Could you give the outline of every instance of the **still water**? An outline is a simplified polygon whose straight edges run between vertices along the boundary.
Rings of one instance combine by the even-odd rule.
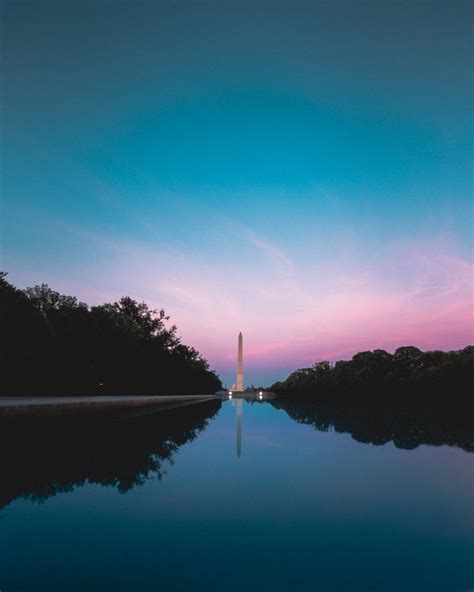
[[[430,446],[427,426],[415,433],[412,427],[399,435],[365,432],[360,421],[341,429],[341,418],[309,417],[306,409],[282,409],[271,402],[215,402],[142,417],[108,417],[53,420],[11,420],[0,425],[0,588],[1,592],[36,591],[215,591],[353,591],[402,592],[465,591],[473,589],[472,455],[468,444],[436,433]],[[454,446],[442,445],[443,438]]]

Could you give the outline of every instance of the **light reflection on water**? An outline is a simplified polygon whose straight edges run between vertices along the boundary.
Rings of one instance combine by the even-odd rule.
[[[411,451],[398,448],[390,441],[382,446],[357,442],[349,434],[335,432],[326,422],[328,417],[309,418],[307,410],[291,408],[286,411],[266,402],[235,400],[216,402],[141,418],[79,418],[60,424],[54,422],[1,424],[0,547],[0,589],[64,591],[117,590],[321,590],[433,591],[468,590],[472,585],[472,455],[458,447],[422,445]],[[337,425],[361,431],[361,426],[339,416]],[[413,429],[396,441],[413,448]],[[364,431],[360,438],[379,442],[381,434]]]

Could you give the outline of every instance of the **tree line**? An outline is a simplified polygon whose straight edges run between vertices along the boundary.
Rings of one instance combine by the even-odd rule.
[[[129,297],[123,297],[119,301],[91,307],[72,296],[61,295],[44,284],[20,290],[7,281],[5,272],[0,272],[1,373],[0,394],[45,394],[60,395],[83,394],[191,394],[212,393],[221,388],[221,381],[199,352],[181,342],[175,325],[167,326],[168,317],[163,309],[157,311]]]
[[[273,392],[285,396],[303,396],[326,402],[344,402],[368,400],[385,404],[389,401],[407,401],[424,405],[428,402],[435,403],[450,404],[468,403],[471,388],[474,383],[474,346],[468,346],[461,350],[445,352],[437,350],[424,352],[413,346],[398,347],[393,354],[380,349],[360,352],[353,356],[351,360],[332,363],[325,361],[318,362],[308,368],[301,368],[290,374],[286,380],[274,384],[270,387]]]

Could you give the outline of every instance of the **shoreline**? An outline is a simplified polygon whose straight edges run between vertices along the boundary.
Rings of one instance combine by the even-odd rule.
[[[221,395],[170,395],[166,396],[152,395],[131,395],[69,396],[20,396],[0,396],[0,416],[8,416],[31,415],[29,416],[79,414],[118,409],[156,408],[156,410],[163,410],[190,405],[207,401],[221,399]]]

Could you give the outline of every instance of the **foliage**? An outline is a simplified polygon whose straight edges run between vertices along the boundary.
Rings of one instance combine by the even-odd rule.
[[[44,284],[21,291],[12,286],[2,273],[0,277],[0,319],[2,336],[1,345],[2,370],[0,392],[7,394],[187,394],[216,392],[221,386],[221,382],[205,360],[194,348],[181,343],[175,325],[167,327],[168,318],[163,310],[151,310],[145,302],[139,303],[126,296],[116,302],[90,307],[73,297],[60,294]]]
[[[447,392],[453,400],[467,402],[469,390],[472,386],[474,377],[474,346],[468,346],[461,350],[445,352],[436,350],[424,352],[414,346],[406,346],[397,348],[393,355],[383,350],[366,351],[358,353],[349,361],[339,361],[334,364],[326,361],[315,363],[312,367],[299,369],[289,375],[286,380],[272,385],[271,390],[281,395],[303,395],[328,402],[349,401],[356,397],[359,401],[365,399],[383,402],[392,397],[410,397],[412,401],[415,394],[419,402],[427,398],[446,401]]]

